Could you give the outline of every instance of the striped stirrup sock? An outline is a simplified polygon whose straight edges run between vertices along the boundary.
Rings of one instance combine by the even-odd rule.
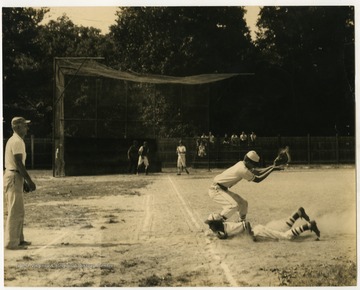
[[[285,223],[290,227],[292,227],[295,222],[300,216],[299,212],[298,211],[294,213],[293,214],[293,215],[289,217],[288,221]]]
[[[303,225],[293,229],[291,229],[292,233],[294,236],[298,236],[305,231],[309,230],[309,228],[310,230],[309,225],[305,224],[306,225]]]

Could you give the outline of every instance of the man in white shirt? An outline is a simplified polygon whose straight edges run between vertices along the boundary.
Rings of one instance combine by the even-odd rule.
[[[32,243],[25,241],[23,231],[24,215],[25,215],[23,195],[24,180],[27,184],[30,191],[34,191],[37,187],[29,175],[25,167],[26,153],[26,148],[23,140],[27,133],[29,120],[26,120],[22,117],[14,117],[11,122],[12,128],[14,132],[11,138],[7,141],[5,149],[5,161],[4,188],[4,193],[6,197],[8,213],[5,230],[5,248],[10,250],[25,249]]]
[[[188,175],[189,173],[189,172],[186,165],[186,147],[183,145],[181,140],[180,140],[176,150],[177,155],[178,153],[177,166],[177,175],[181,175],[182,168],[183,169],[185,170]]]
[[[266,168],[259,168],[260,156],[254,151],[249,151],[245,156],[243,161],[240,161],[220,174],[215,177],[213,183],[210,187],[208,192],[211,199],[223,206],[223,209],[220,214],[212,214],[212,219],[225,221],[237,212],[239,215],[241,222],[245,222],[248,209],[248,202],[241,196],[229,190],[233,186],[243,179],[258,183],[262,181],[270,175],[272,171],[283,170],[284,166],[275,166],[273,165]],[[209,223],[207,219],[204,223]]]

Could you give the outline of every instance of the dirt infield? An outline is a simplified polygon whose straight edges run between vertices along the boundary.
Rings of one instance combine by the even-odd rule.
[[[38,187],[36,192],[26,194],[25,201],[26,213],[24,231],[26,239],[33,243],[26,251],[14,251],[4,250],[4,286],[72,287],[76,286],[107,287],[169,286],[356,286],[356,212],[355,169],[288,169],[282,172],[275,172],[266,180],[259,184],[242,181],[232,189],[249,201],[248,219],[253,225],[263,224],[286,217],[300,206],[304,207],[312,219],[316,220],[321,231],[321,241],[316,241],[312,232],[294,241],[278,241],[254,242],[246,235],[220,241],[209,231],[203,222],[210,212],[219,212],[219,206],[210,200],[207,190],[214,176],[221,171],[192,170],[190,175],[177,176],[174,172],[164,172],[147,176],[119,175],[53,178],[50,171],[30,171]]]

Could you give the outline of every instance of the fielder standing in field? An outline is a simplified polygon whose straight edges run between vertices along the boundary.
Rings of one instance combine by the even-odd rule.
[[[186,173],[189,174],[189,171],[187,170],[186,161],[186,147],[183,145],[181,140],[180,140],[176,150],[177,156],[178,154],[177,163],[177,175],[181,175],[182,168],[183,169],[185,169]]]
[[[210,187],[208,192],[211,199],[223,206],[223,209],[220,214],[215,214],[219,219],[224,221],[231,217],[234,213],[238,213],[240,218],[239,221],[241,222],[245,221],[248,210],[248,202],[241,196],[229,190],[233,186],[243,179],[257,183],[261,182],[266,178],[274,171],[279,170],[283,170],[283,166],[276,166],[275,164],[266,168],[259,168],[260,156],[254,151],[249,151],[245,156],[243,161],[240,161],[214,178],[213,183]],[[205,223],[210,222],[207,219]]]
[[[145,140],[143,144],[139,149],[138,152],[139,156],[138,160],[137,173],[138,174],[139,169],[142,164],[144,164],[145,168],[145,174],[148,175],[149,160],[148,159],[149,149],[148,144]]]
[[[25,119],[22,117],[13,117],[11,124],[14,133],[10,139],[6,143],[4,160],[5,162],[5,172],[3,177],[4,185],[4,193],[6,198],[8,213],[5,230],[5,245],[6,249],[14,250],[25,249],[32,243],[24,240],[23,227],[25,213],[23,195],[25,181],[30,191],[34,191],[37,187],[29,175],[25,167],[26,153],[26,149],[24,139],[28,131],[28,124],[30,121]]]

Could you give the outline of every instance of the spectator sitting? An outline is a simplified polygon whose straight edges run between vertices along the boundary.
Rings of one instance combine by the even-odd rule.
[[[223,141],[223,144],[227,144],[225,145],[230,144],[230,139],[226,133],[225,133]]]
[[[247,145],[247,141],[248,137],[244,131],[242,131],[242,133],[240,135],[240,145],[242,146]]]
[[[210,145],[214,145],[215,143],[215,137],[210,130],[209,135],[209,137],[208,135]]]
[[[203,142],[204,141],[200,141],[200,144],[198,148],[198,156],[201,157],[205,157],[206,155],[206,148]]]
[[[239,140],[237,135],[234,133],[233,133],[231,137],[231,145],[235,146],[238,145]]]
[[[255,133],[253,131],[250,135],[249,141],[249,145],[251,146],[255,146],[256,144],[256,139],[257,137]]]
[[[200,138],[201,138],[201,142],[202,141],[204,146],[207,146],[208,140],[208,136],[204,133],[203,133]]]

